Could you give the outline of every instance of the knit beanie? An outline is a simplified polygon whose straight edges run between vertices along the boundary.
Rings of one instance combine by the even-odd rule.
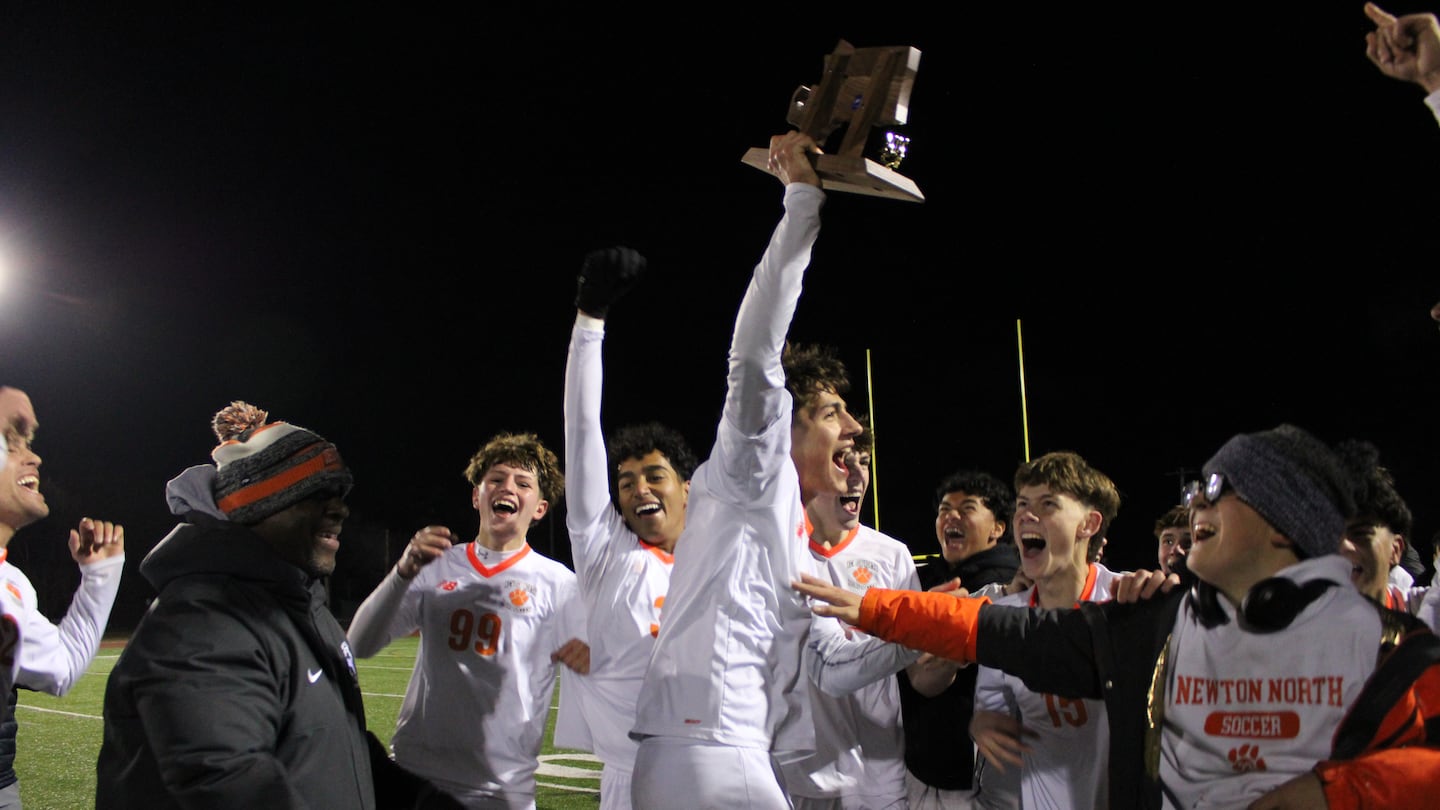
[[[216,504],[231,522],[250,525],[321,492],[334,489],[347,494],[353,484],[353,476],[341,459],[336,447],[311,431],[282,422],[274,422],[245,431],[235,438],[221,443],[211,454],[217,469],[213,488]]]
[[[1354,483],[1339,457],[1323,442],[1296,426],[1284,424],[1271,430],[1234,436],[1204,465],[1203,475],[1221,473],[1243,502],[1253,508],[1280,533],[1295,544],[1302,557],[1310,558],[1338,552],[1346,521],[1355,511]]]

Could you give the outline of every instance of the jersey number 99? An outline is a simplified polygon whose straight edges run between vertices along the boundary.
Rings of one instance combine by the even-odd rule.
[[[453,612],[450,621],[449,647],[456,651],[464,651],[473,647],[474,652],[483,656],[493,656],[498,650],[502,627],[502,619],[497,614],[489,613],[477,615],[472,611],[461,609]]]

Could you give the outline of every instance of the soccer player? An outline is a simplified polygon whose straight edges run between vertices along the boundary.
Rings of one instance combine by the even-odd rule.
[[[994,806],[988,794],[1013,795],[1018,784],[1021,806],[1035,810],[1066,810],[1108,806],[1106,778],[1108,736],[1104,701],[1070,698],[1031,690],[1021,679],[984,665],[978,671],[974,697],[975,712],[968,729],[985,761],[980,768],[978,799],[987,806]],[[1021,466],[1015,475],[1014,537],[1022,552],[1022,570],[1034,585],[1026,591],[997,599],[994,604],[1067,609],[1081,602],[1109,600],[1116,575],[1098,562],[1100,541],[1119,510],[1120,496],[1112,481],[1074,452],[1051,452]]]
[[[39,610],[35,588],[23,572],[7,560],[8,546],[19,530],[49,515],[49,506],[40,491],[40,458],[32,448],[39,422],[28,394],[16,388],[0,386],[0,432],[4,432],[6,461],[0,481],[0,582],[5,586],[0,589],[0,693],[7,701],[0,733],[0,808],[20,808],[18,779],[13,767],[18,726],[15,715],[17,695],[12,685],[63,697],[87,670],[96,655],[119,587],[124,561],[124,526],[87,517],[69,532],[69,550],[80,571],[80,584],[62,621],[56,626]]]
[[[456,535],[444,526],[427,526],[416,533],[393,569],[358,609],[347,634],[356,656],[371,657],[396,638],[420,631],[417,663],[401,707],[391,746],[398,764],[426,778],[470,807],[488,810],[532,810],[535,806],[535,775],[555,680],[554,654],[571,638],[564,614],[576,591],[575,575],[561,564],[536,553],[525,540],[528,531],[564,493],[557,458],[532,434],[501,434],[488,441],[472,458],[465,472],[480,523],[473,542],[455,543]]]
[[[628,810],[631,806],[631,779],[638,743],[630,737],[645,671],[660,625],[662,609],[669,587],[675,547],[684,527],[690,481],[696,462],[685,440],[676,431],[654,423],[625,427],[612,436],[608,458],[601,431],[602,359],[605,320],[611,306],[643,272],[645,259],[629,248],[607,248],[587,255],[578,280],[576,321],[572,331],[565,380],[565,455],[568,491],[566,522],[585,614],[591,666],[587,677],[567,679],[562,698],[566,706],[577,704],[589,737],[586,745],[602,762],[600,810]]]
[[[808,156],[819,149],[810,137],[795,132],[771,138],[770,167],[785,182],[784,213],[754,273],[738,312],[731,345],[726,399],[711,454],[693,476],[684,534],[679,541],[663,620],[646,676],[633,733],[641,739],[633,779],[633,805],[650,810],[697,807],[778,810],[791,807],[772,751],[805,751],[814,747],[813,728],[802,678],[801,653],[811,623],[807,605],[787,584],[812,567],[805,531],[805,504],[824,494],[845,494],[849,472],[844,460],[860,430],[833,381],[817,381],[811,390],[787,390],[781,356],[819,224],[819,212],[824,196]]]
[[[810,697],[817,750],[797,762],[787,763],[784,776],[796,810],[875,810],[906,807],[906,771],[897,679],[885,676],[844,696],[830,696],[811,685]],[[905,544],[859,522],[860,512],[870,479],[870,458],[874,435],[867,429],[855,438],[854,451],[845,457],[850,473],[845,494],[821,494],[807,503],[806,512],[810,551],[822,575],[836,585],[861,594],[870,587],[917,588],[919,581],[911,552]],[[802,389],[812,386],[803,382],[808,378],[843,379],[843,370],[832,356],[817,347],[786,352],[786,378]]]

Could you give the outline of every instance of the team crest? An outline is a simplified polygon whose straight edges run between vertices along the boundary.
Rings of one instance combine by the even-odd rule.
[[[536,611],[536,588],[529,583],[516,579],[505,581],[501,590],[503,597],[503,604],[508,611],[519,614],[527,614]]]
[[[872,560],[857,559],[847,561],[844,572],[844,585],[847,589],[857,593],[863,593],[876,583],[880,567]]]

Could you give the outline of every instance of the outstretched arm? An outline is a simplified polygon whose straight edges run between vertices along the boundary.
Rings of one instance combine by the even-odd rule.
[[[819,227],[819,211],[825,197],[807,155],[819,151],[812,138],[797,132],[771,138],[770,165],[786,183],[784,202],[785,211],[752,278],[738,311],[730,355],[729,383],[724,415],[744,437],[758,436],[780,416],[784,395],[784,373],[781,364],[782,349],[799,297],[803,277]]]
[[[974,661],[979,610],[990,602],[984,598],[958,598],[946,593],[871,588],[862,596],[809,575],[802,575],[802,580],[791,584],[794,588],[814,600],[812,611],[818,616],[831,616],[879,638],[962,663]]]
[[[646,259],[631,248],[613,247],[588,253],[577,277],[577,315],[571,338],[565,376],[565,468],[567,476],[566,521],[578,573],[585,573],[593,560],[597,523],[611,516],[610,485],[611,474],[601,426],[604,320],[612,304],[635,284],[645,271]]]

